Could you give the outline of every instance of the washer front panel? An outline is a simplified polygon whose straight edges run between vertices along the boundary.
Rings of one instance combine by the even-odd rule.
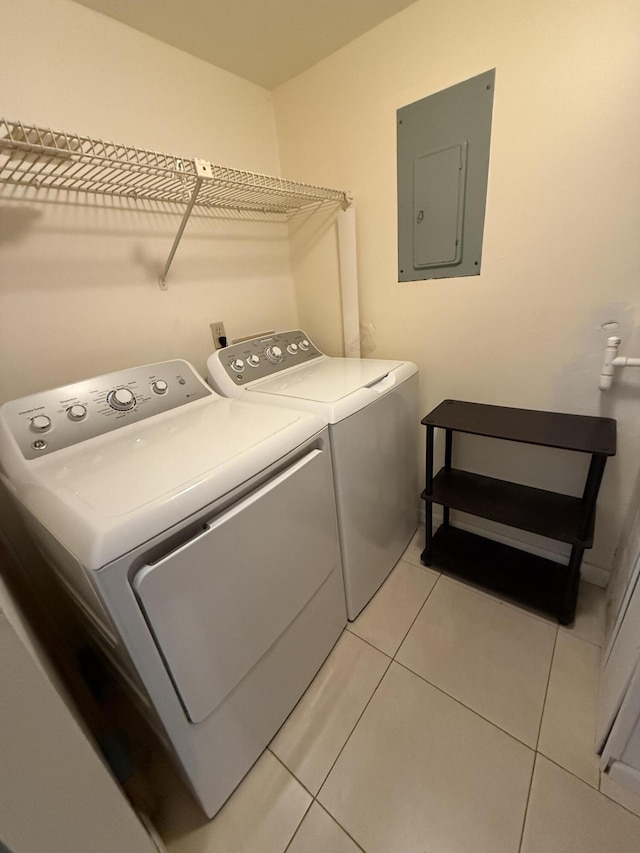
[[[69,385],[38,393],[6,403],[0,409],[0,416],[4,421],[26,459],[34,459],[186,404],[213,394],[187,361],[175,360],[148,365],[103,375]]]

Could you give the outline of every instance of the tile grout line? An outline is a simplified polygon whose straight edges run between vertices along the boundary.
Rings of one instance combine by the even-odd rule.
[[[312,800],[296,828],[283,853],[289,849],[301,825],[315,801],[361,851],[366,852],[336,818],[317,798],[350,739],[382,682],[395,658],[390,656],[354,632],[349,630],[349,621],[344,629],[389,660],[380,679],[356,721],[334,761],[324,777],[316,796],[312,793],[287,765],[267,746],[270,752],[312,798]],[[443,573],[439,573],[433,585],[427,594],[424,601],[401,640],[395,653],[396,655],[440,578]]]
[[[338,754],[324,777],[317,794],[315,798],[319,795],[323,787],[351,738],[361,719],[379,688],[387,673],[389,668],[394,661],[386,655],[388,663],[379,681],[354,724]],[[332,815],[334,819],[336,818]]]
[[[427,594],[424,601],[416,614],[409,627],[402,638],[393,656],[392,660],[397,662],[396,657],[402,647],[403,644],[426,605],[434,590],[442,577],[442,573],[440,572],[433,585]]]
[[[293,833],[282,852],[283,853],[287,853],[300,828],[311,808],[315,800],[313,797],[302,816]]]
[[[578,775],[549,758],[538,749],[539,745],[545,708],[547,699],[552,669],[556,651],[558,636],[561,630],[565,634],[587,643],[592,646],[600,648],[602,652],[603,647],[596,643],[574,634],[568,629],[562,626],[534,613],[530,613],[514,603],[498,598],[487,591],[464,582],[448,575],[442,571],[438,571],[438,575],[431,589],[428,593],[423,603],[404,636],[391,660],[401,666],[409,672],[423,680],[423,681],[477,716],[528,749],[534,753],[534,767],[537,756],[541,755],[572,776],[585,784],[590,788],[600,793],[600,787],[596,788],[588,783]],[[534,619],[534,620],[548,624],[552,624],[555,629],[554,643],[550,661],[542,706],[542,710],[537,734],[535,747],[525,742],[493,721],[484,716],[474,709],[467,705],[457,698],[448,693],[440,687],[398,660],[397,656],[407,636],[421,613],[439,581],[443,577],[454,581],[467,588],[474,590],[489,599],[505,606],[512,610]],[[368,643],[371,647],[388,656],[388,654],[379,649],[371,643]],[[438,570],[421,565],[419,568],[424,568],[434,572]],[[605,794],[602,794],[616,804],[618,802]],[[353,632],[350,632],[365,642],[369,642]],[[529,794],[533,778],[533,770],[532,773]],[[345,628],[349,630],[349,622]],[[523,821],[523,834],[524,832],[524,819]]]
[[[367,640],[350,630],[350,624],[348,621],[343,631],[349,631],[350,634],[380,654],[387,658],[388,662],[380,679],[347,737],[336,758],[327,772],[322,781],[318,790],[318,795],[351,737],[361,718],[373,697],[394,659]],[[276,759],[281,765],[301,786],[309,795],[312,799],[296,828],[283,853],[286,853],[306,816],[314,802],[318,804],[352,841],[362,850],[359,844],[351,837],[347,831],[327,809],[322,804],[317,798],[298,777],[271,748],[270,743],[266,748]],[[426,601],[426,597],[420,609],[421,610]],[[417,614],[410,626],[410,628],[417,617]],[[404,641],[405,634],[400,644]],[[432,590],[426,595],[428,596]]]
[[[600,790],[600,788],[596,788],[574,773],[561,765],[555,760],[550,758],[543,753],[537,751],[536,756],[539,756],[548,761],[560,770],[566,773],[586,787],[590,791],[594,792],[604,797],[610,802],[622,809],[636,819],[640,821],[640,816],[619,802]]]
[[[394,662],[419,679],[443,695],[450,699],[499,731],[534,753],[536,752],[535,748],[525,742],[510,732],[503,728],[497,723],[484,716],[473,708],[467,705],[458,698],[448,693],[443,689],[412,669],[401,661],[394,659]]]
[[[387,653],[389,652],[385,652],[376,646],[370,641],[362,637],[353,630],[350,629],[349,622],[345,627],[344,631],[348,631],[350,635],[356,638],[366,644],[372,649],[388,658],[390,661],[394,659]]]
[[[345,742],[338,755],[327,774],[326,774],[318,792],[318,794],[326,781],[347,743],[350,739],[357,726],[381,684],[388,671],[393,659],[385,654],[385,657],[389,660],[381,677],[351,730]],[[382,654],[379,649],[375,649]]]
[[[600,649],[602,654],[604,654],[604,648],[603,644],[598,643],[581,636],[575,633],[571,630],[563,626],[558,625],[558,632],[561,632],[565,635],[569,636],[587,643]]]
[[[270,752],[288,773],[299,783],[312,799],[304,813],[285,849],[282,853],[287,853],[304,820],[307,816],[314,803],[316,803],[330,818],[333,822],[337,824],[340,828],[353,842],[358,849],[366,853],[362,847],[340,823],[334,815],[321,803],[295,774],[291,769],[287,767],[281,759],[267,747]],[[321,787],[331,771],[330,769],[322,783]]]
[[[555,635],[553,648],[550,660],[549,668],[542,709],[534,753],[534,760],[532,766],[528,792],[522,822],[522,826],[518,851],[521,853],[523,844],[533,783],[534,775],[539,753],[538,749],[547,699],[553,664],[555,657],[559,628],[557,625]]]
[[[314,795],[298,777],[291,768],[288,767],[284,762],[271,748],[270,743],[266,748],[272,755],[282,766],[301,786],[313,799],[316,799]]]
[[[370,703],[378,690],[393,661],[389,656],[385,654],[388,659],[388,663],[380,679],[356,721],[334,761],[325,775],[316,795],[314,796],[303,784],[303,788],[313,797],[312,802],[305,813],[305,817],[314,801],[318,803],[318,804],[340,828],[356,845],[363,853],[367,853],[342,825],[338,820],[323,804],[318,798],[324,785],[347,745]],[[294,835],[285,849],[284,853],[289,847],[299,828],[300,824],[299,824]],[[298,779],[286,765],[282,762],[281,762],[291,775]],[[370,644],[369,645],[381,654],[384,654],[378,649]]]
[[[402,637],[396,650],[392,655],[376,646],[370,641],[362,637],[353,630],[350,629],[350,625],[348,622],[344,630],[349,630],[351,634],[357,637],[364,642],[393,661],[395,658],[405,640],[426,604],[441,576],[440,574],[435,580],[433,585],[426,595],[425,599],[415,615],[405,633]]]
[[[328,810],[325,806],[316,799],[314,800],[318,805],[329,817],[349,838],[362,853],[366,853],[365,849],[363,848],[339,822]]]
[[[266,748],[281,765],[301,786],[310,796],[311,800],[295,829],[293,834],[282,853],[287,853],[299,830],[315,802],[340,828],[353,842],[360,851],[367,852],[355,840],[350,834],[317,798],[304,784],[295,774],[269,747]]]
[[[571,770],[563,766],[538,749],[542,719],[550,677],[549,673],[543,708],[536,746],[533,747],[502,727],[497,723],[484,716],[475,709],[467,705],[456,697],[448,693],[440,687],[412,669],[402,662],[394,658],[394,662],[439,692],[458,704],[501,732],[529,750],[536,756],[540,755],[579,781],[588,786],[591,790],[601,793],[613,802],[621,805],[615,800],[602,792]],[[638,817],[635,813],[628,809],[626,810]],[[555,653],[555,641],[554,643],[554,652],[552,656],[552,660]]]
[[[443,576],[448,577],[444,573],[422,565],[417,565],[406,560],[404,561],[426,571],[437,573],[437,576],[425,599],[405,633],[392,657],[388,653],[379,648],[350,629],[349,621],[344,629],[376,651],[388,658],[389,661],[379,681],[361,712],[334,761],[325,775],[316,795],[312,794],[298,778],[275,753],[271,752],[282,765],[299,783],[302,787],[312,798],[309,805],[296,828],[283,853],[290,849],[292,843],[314,802],[334,821],[356,846],[360,850],[365,851],[336,818],[319,800],[318,796],[350,740],[354,732],[385,677],[392,663],[396,663],[469,711],[523,746],[533,752],[533,760],[526,804],[522,821],[522,827],[518,850],[521,851],[532,788],[535,769],[539,753],[538,748],[542,726],[542,721],[545,709],[558,636],[560,628],[556,623],[553,649],[550,661],[536,742],[536,746],[532,747],[495,723],[482,715],[425,678],[400,662],[396,657],[408,635],[421,613],[439,581]],[[477,590],[493,600],[536,620],[546,622],[542,617],[527,612],[509,602],[498,599],[483,590]],[[570,771],[560,765],[555,765],[587,785],[591,789],[600,792],[585,782]],[[600,648],[597,644],[583,638],[578,638]],[[569,631],[564,632],[571,635]],[[398,562],[404,558],[402,556]]]
[[[539,753],[534,752],[534,759],[532,765],[529,785],[525,807],[522,820],[522,827],[520,835],[520,840],[518,848],[518,853],[522,853],[522,846],[524,841],[524,837],[528,814],[534,777]]]
[[[559,631],[559,626],[558,626],[555,633],[553,649],[550,661],[542,708],[535,748],[536,754],[539,750],[539,746],[542,728],[546,706],[553,667],[557,647],[557,643]]]
[[[592,785],[572,770],[564,766],[554,759],[550,757],[544,752],[540,750],[540,741],[542,730],[542,726],[551,677],[551,673],[556,652],[557,646],[557,640],[560,633],[560,626],[558,626],[551,662],[543,706],[543,710],[541,718],[537,741],[535,749],[536,755],[540,755],[576,779],[582,782],[591,789],[599,793],[603,793],[600,789],[600,780],[597,788]],[[575,638],[584,642],[590,642],[579,638]]]
[[[328,815],[353,842],[360,851],[366,852],[340,823],[317,798],[347,745],[364,714],[385,677],[392,663],[396,663],[469,711],[523,746],[533,752],[533,759],[526,803],[523,815],[518,851],[521,853],[535,772],[538,756],[543,754],[538,751],[542,727],[542,722],[546,705],[558,636],[561,626],[555,625],[554,643],[550,661],[535,748],[531,746],[504,729],[496,723],[483,716],[476,711],[409,668],[397,660],[397,656],[405,640],[421,613],[439,581],[445,574],[432,568],[414,564],[406,560],[409,564],[432,572],[436,572],[438,576],[435,580],[425,599],[405,633],[379,681],[349,734],[336,758],[325,776],[318,790],[318,795],[314,796],[301,782],[302,787],[312,796],[312,801],[309,806],[287,846],[284,853],[289,849],[303,821],[315,801],[319,806]],[[493,600],[538,621],[547,622],[548,620],[527,611],[510,602],[497,599],[489,593],[482,590],[477,590]],[[389,658],[389,654],[362,637],[355,632],[350,630],[350,623],[346,624],[345,629],[375,650]],[[595,788],[573,773],[555,762],[551,759],[547,759],[559,768],[580,781],[590,789],[602,793],[599,788]],[[600,645],[583,637],[579,637],[583,641],[602,649]],[[631,814],[630,810],[603,794],[607,798]],[[569,631],[565,629],[564,633],[577,637]],[[281,762],[288,772],[292,772]]]
[[[314,800],[347,835],[356,845],[360,850],[364,850],[352,836],[346,830],[333,814],[331,814],[317,798],[352,736],[359,723],[378,690],[388,671],[391,665],[395,660],[395,655],[399,650],[416,620],[420,614],[436,585],[442,576],[442,573],[438,573],[433,585],[427,594],[424,601],[404,635],[393,657],[390,656],[354,632],[349,632],[381,654],[388,658],[388,663],[379,681],[360,714],[334,761],[325,776],[318,790],[318,795],[314,796]],[[349,622],[345,628],[345,630],[349,630]]]
[[[600,778],[599,781],[599,786],[595,791],[605,797],[611,802],[623,809],[634,817],[640,820],[640,814],[639,814],[623,804],[610,795],[603,791],[601,787],[602,783],[602,777],[605,775],[603,771],[599,771]],[[560,769],[566,770],[566,768],[562,768]],[[551,758],[547,760],[552,761]],[[625,788],[625,790],[631,790],[626,788]]]

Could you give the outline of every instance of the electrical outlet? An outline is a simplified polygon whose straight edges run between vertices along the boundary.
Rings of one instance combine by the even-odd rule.
[[[215,349],[219,349],[227,345],[226,331],[225,330],[223,321],[211,322],[210,326],[214,343]]]

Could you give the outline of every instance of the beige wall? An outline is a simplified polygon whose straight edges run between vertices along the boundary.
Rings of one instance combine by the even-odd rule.
[[[283,173],[290,177],[350,189],[357,200],[361,322],[375,325],[376,346],[369,355],[412,359],[421,370],[421,408],[425,413],[445,397],[506,405],[613,416],[619,419],[619,454],[605,474],[592,562],[607,569],[638,477],[640,426],[640,372],[617,377],[614,391],[601,395],[596,384],[607,333],[600,325],[618,320],[626,354],[640,355],[640,330],[636,327],[640,295],[638,242],[640,199],[638,136],[640,95],[640,10],[635,0],[522,0],[427,0],[418,2],[274,92]],[[396,261],[396,175],[395,112],[400,107],[494,67],[497,71],[482,276],[398,284]],[[495,455],[486,443],[468,443],[465,465],[576,493],[585,469],[581,458],[539,451],[522,457],[521,448],[503,448]],[[338,286],[320,265],[295,277],[300,303],[319,292],[339,308]]]
[[[98,199],[93,206],[11,204],[6,195],[0,199],[0,401],[133,364],[181,356],[191,360],[202,371],[212,346],[209,322],[223,319],[230,337],[296,324],[286,226],[201,219],[190,221],[168,277],[169,291],[163,294],[155,282],[164,265],[180,221],[179,214],[151,212],[149,204],[133,205],[124,213],[110,199]],[[267,91],[67,0],[0,0],[0,116],[188,157],[199,157],[241,169],[279,175],[280,169],[271,94]]]

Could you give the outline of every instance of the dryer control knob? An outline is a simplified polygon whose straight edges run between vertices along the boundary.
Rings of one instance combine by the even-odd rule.
[[[231,367],[234,371],[238,372],[242,372],[244,369],[244,361],[238,357],[231,362]]]
[[[165,394],[168,389],[168,383],[164,380],[159,379],[151,382],[151,387],[154,393],[161,395]]]
[[[74,421],[78,421],[83,420],[87,413],[87,410],[85,406],[78,404],[76,404],[69,407],[67,411],[69,418]]]
[[[296,343],[292,343],[287,346],[287,350],[291,355],[295,354],[298,350],[298,346]]]
[[[253,354],[248,357],[247,361],[250,366],[255,367],[259,365],[260,361],[260,360],[259,356]]]
[[[112,408],[118,411],[125,411],[133,409],[136,402],[134,394],[128,388],[119,388],[110,392],[107,396],[107,402]]]
[[[32,417],[31,422],[31,427],[34,431],[39,432],[43,432],[48,430],[51,426],[51,421],[49,417],[42,415]]]
[[[304,351],[308,350],[310,345],[309,341],[307,339],[303,339],[300,343],[300,348]]]
[[[265,350],[265,354],[269,361],[273,363],[278,363],[282,358],[282,351],[280,347],[276,346],[267,346]]]

